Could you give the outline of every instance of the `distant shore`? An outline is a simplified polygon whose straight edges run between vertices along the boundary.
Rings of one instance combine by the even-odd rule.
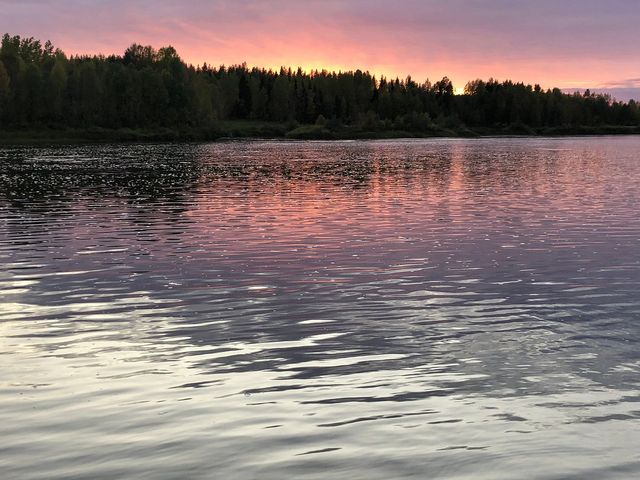
[[[274,122],[244,121],[226,121],[209,128],[195,128],[173,129],[168,128],[146,129],[109,129],[99,128],[77,129],[60,129],[50,128],[32,129],[0,130],[0,145],[92,143],[129,142],[135,143],[152,142],[220,141],[234,139],[278,139],[301,140],[359,140],[415,138],[474,138],[488,136],[576,136],[627,135],[640,134],[640,127],[626,126],[581,127],[573,126],[532,129],[521,125],[511,125],[493,128],[435,128],[425,131],[382,130],[368,131],[356,126],[346,126],[331,129],[324,126],[314,125],[296,125]]]
[[[566,93],[559,89],[509,80],[471,80],[460,91],[447,76],[438,81],[388,78],[361,69],[341,71],[248,67],[245,63],[227,66],[194,65],[186,63],[173,47],[156,48],[133,43],[122,55],[68,56],[48,42],[5,34],[0,45],[0,144],[31,144],[97,142],[180,142],[249,139],[333,140],[505,136],[543,136],[640,134],[640,101],[620,102],[606,95],[589,91]]]

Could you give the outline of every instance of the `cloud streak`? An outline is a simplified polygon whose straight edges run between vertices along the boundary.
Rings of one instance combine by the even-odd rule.
[[[380,0],[244,0],[224,1],[218,0],[181,2],[174,0],[69,0],[64,2],[41,0],[0,0],[0,30],[50,39],[69,53],[119,53],[132,41],[160,46],[172,43],[187,60],[196,63],[228,64],[245,61],[251,65],[275,67],[287,65],[309,68],[364,69],[393,76],[413,75],[417,79],[438,78],[448,74],[459,87],[472,78],[492,76],[565,87],[579,87],[613,85],[628,87],[624,79],[636,79],[640,74],[637,64],[638,24],[640,17],[640,3],[626,0],[565,0],[561,2],[548,0],[398,0],[391,2]]]

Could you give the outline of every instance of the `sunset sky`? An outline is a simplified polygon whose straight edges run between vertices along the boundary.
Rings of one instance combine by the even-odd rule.
[[[0,31],[51,40],[67,53],[121,53],[132,42],[162,46],[172,44],[186,61],[196,64],[233,64],[245,61],[251,66],[320,68],[349,70],[358,68],[393,77],[411,75],[415,80],[436,79],[448,74],[459,91],[470,79],[494,77],[541,84],[546,87],[608,89],[619,99],[640,98],[640,2],[632,0],[337,0],[65,0],[0,0]]]

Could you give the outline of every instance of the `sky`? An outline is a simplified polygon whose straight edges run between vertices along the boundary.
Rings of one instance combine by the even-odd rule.
[[[133,42],[158,46],[173,45],[188,63],[213,65],[246,63],[251,66],[278,68],[282,65],[307,69],[352,70],[359,68],[376,74],[404,78],[409,74],[417,81],[438,80],[447,74],[459,92],[469,80],[480,78],[508,79],[570,90],[590,88],[597,91],[608,91],[621,100],[640,97],[640,1],[630,0],[201,0],[0,0],[0,32],[49,40],[68,54],[121,53]]]

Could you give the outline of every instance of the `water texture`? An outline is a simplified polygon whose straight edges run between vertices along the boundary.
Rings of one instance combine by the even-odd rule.
[[[608,138],[439,140],[364,142],[233,142],[214,144],[0,148],[0,477],[4,479],[379,479],[402,478],[485,479],[626,479],[640,477],[640,137]]]

